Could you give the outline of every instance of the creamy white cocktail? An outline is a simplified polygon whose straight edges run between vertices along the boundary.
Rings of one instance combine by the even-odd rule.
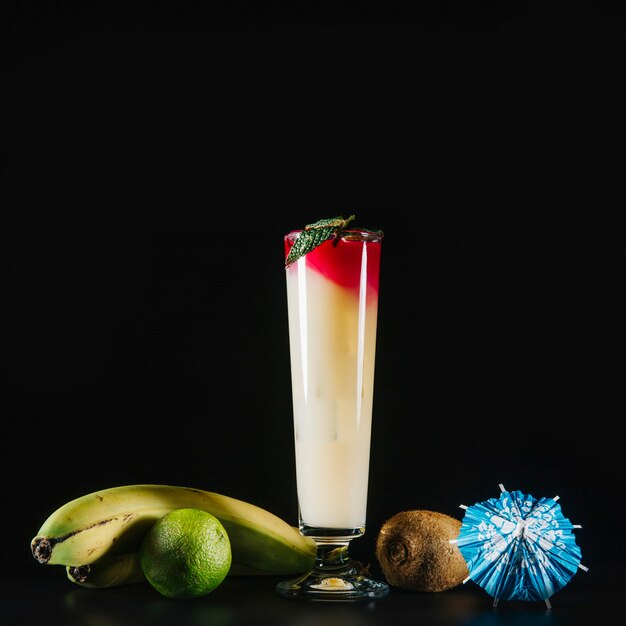
[[[346,235],[335,244],[330,239],[286,269],[298,494],[301,522],[309,527],[357,529],[365,527],[368,480],[374,373],[380,253],[380,240]]]
[[[319,596],[350,599],[379,597],[387,592],[386,585],[357,575],[347,553],[348,542],[365,532],[372,418],[381,242],[382,232],[338,229],[287,266],[286,270],[297,488],[301,532],[314,538],[319,545],[317,571],[299,581],[279,584],[279,591],[284,595]],[[287,259],[302,231],[291,231],[285,238],[285,255]]]

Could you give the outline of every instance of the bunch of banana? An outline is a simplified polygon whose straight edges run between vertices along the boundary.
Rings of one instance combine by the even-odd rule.
[[[182,486],[140,484],[113,487],[81,496],[63,505],[50,515],[31,542],[31,552],[39,563],[64,565],[69,579],[78,584],[89,587],[108,587],[143,580],[138,556],[142,540],[155,521],[170,511],[182,508],[196,508],[209,512],[221,521],[230,539],[232,551],[231,575],[256,574],[295,574],[309,572],[314,565],[316,549],[313,539],[302,536],[299,530],[267,510],[235,498],[199,489]]]

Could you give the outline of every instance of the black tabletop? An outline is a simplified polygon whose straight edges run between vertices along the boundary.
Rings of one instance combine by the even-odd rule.
[[[281,597],[274,590],[281,577],[231,577],[209,595],[191,600],[172,600],[162,597],[145,582],[116,588],[96,590],[80,588],[65,579],[60,573],[45,570],[27,580],[13,580],[3,586],[2,602],[3,624],[30,626],[39,623],[75,626],[99,624],[109,626],[134,626],[148,624],[156,626],[183,625],[240,626],[310,626],[321,624],[328,626],[413,626],[417,624],[425,626],[487,626],[499,624],[548,626],[602,623],[602,618],[612,611],[611,605],[619,601],[606,571],[603,577],[591,572],[577,574],[568,585],[550,598],[551,609],[541,602],[501,601],[494,609],[493,599],[471,581],[447,591],[432,593],[411,592],[394,589],[384,599],[360,602],[304,602]]]

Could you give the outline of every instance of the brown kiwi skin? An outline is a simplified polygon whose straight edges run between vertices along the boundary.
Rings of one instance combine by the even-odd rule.
[[[430,592],[441,592],[459,585],[468,575],[467,563],[455,543],[450,543],[451,539],[457,539],[461,526],[461,521],[442,513],[426,510],[409,510],[399,512],[383,523],[376,539],[376,556],[387,582],[393,587],[409,591]]]

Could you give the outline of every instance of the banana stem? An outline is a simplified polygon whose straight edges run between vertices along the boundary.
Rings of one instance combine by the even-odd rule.
[[[44,537],[37,537],[32,540],[31,549],[33,556],[39,563],[45,564],[51,559],[53,548],[53,543]]]

